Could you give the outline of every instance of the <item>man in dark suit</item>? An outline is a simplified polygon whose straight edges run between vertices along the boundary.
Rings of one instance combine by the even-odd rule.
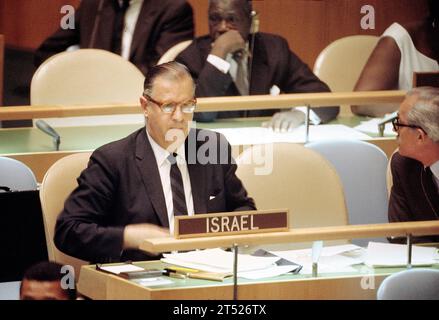
[[[153,66],[168,49],[179,42],[192,39],[194,34],[193,13],[190,4],[183,0],[83,0],[75,13],[75,24],[74,29],[60,29],[42,43],[35,53],[35,65],[39,65],[50,56],[63,51],[76,44],[81,48],[96,48],[111,51],[121,55],[133,63],[145,74],[149,67]]]
[[[142,240],[146,238],[169,236],[173,229],[174,215],[245,210],[255,210],[254,201],[249,197],[241,182],[235,174],[236,166],[231,156],[231,148],[223,136],[211,131],[190,129],[196,102],[194,96],[195,90],[193,81],[187,69],[179,63],[171,62],[150,68],[145,78],[145,90],[140,102],[146,118],[146,128],[142,128],[123,139],[106,145],[96,150],[92,155],[87,168],[83,171],[78,180],[78,186],[66,201],[64,209],[58,218],[55,230],[55,244],[61,251],[84,260],[96,262],[105,262],[125,260],[142,260],[149,259],[147,255],[137,250]]]
[[[390,222],[439,220],[439,88],[421,87],[410,91],[400,106],[398,116],[394,121],[394,129],[398,134],[399,152],[395,153],[391,161],[391,167],[393,182],[389,203],[388,217]],[[439,242],[439,235],[415,238],[415,242]],[[391,240],[398,243],[405,240],[399,238]]]
[[[250,34],[253,13],[251,1],[243,0],[210,0],[208,14],[209,24],[209,34],[195,39],[191,45],[178,56],[176,60],[186,65],[189,69],[197,84],[196,93],[198,97],[249,95],[286,93],[326,92],[330,91],[327,85],[318,79],[304,62],[288,48],[288,44],[284,38],[272,34],[260,33]],[[217,118],[223,118],[249,116],[265,116],[270,115],[279,110],[255,110],[251,111],[216,112],[196,114],[195,119],[199,121],[211,121]],[[296,110],[277,113],[273,119],[279,128],[285,129],[294,127],[302,123],[305,117],[303,113]],[[314,110],[322,122],[326,122],[336,117],[339,111],[339,107],[328,107]]]

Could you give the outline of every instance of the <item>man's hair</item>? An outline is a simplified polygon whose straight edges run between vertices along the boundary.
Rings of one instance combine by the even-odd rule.
[[[171,80],[178,82],[187,78],[191,80],[193,84],[194,90],[195,95],[195,85],[193,81],[192,77],[189,71],[186,66],[174,61],[169,62],[154,66],[149,69],[145,77],[144,84],[144,93],[150,95],[152,94],[153,88],[154,83],[157,78],[163,78]]]
[[[38,281],[44,282],[61,281],[65,274],[61,272],[63,265],[55,262],[43,261],[33,265],[26,270],[23,276],[23,280],[27,280]],[[72,289],[63,289],[68,296],[69,300],[76,300],[76,289]],[[21,293],[21,286],[20,291]]]
[[[220,2],[224,1],[237,2],[241,2],[243,5],[243,9],[246,14],[246,15],[250,16],[253,9],[252,2],[251,0],[209,0],[209,9],[212,2]]]
[[[414,105],[407,115],[408,124],[421,127],[434,142],[439,143],[439,88],[433,87],[419,87],[411,90],[407,93],[407,96],[417,95],[417,99]]]

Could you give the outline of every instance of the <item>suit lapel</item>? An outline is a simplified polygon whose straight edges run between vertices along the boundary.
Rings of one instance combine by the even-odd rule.
[[[90,44],[92,48],[102,49],[111,51],[112,47],[112,41],[114,25],[115,15],[115,11],[113,1],[105,1],[103,5],[102,11],[99,19],[100,19],[99,23],[97,27],[95,42],[94,44]]]
[[[185,145],[186,160],[191,183],[192,195],[195,213],[204,213],[207,211],[206,196],[207,189],[206,182],[206,166],[199,164],[196,157],[199,145],[199,143],[196,139],[198,131],[192,128],[186,140]]]
[[[152,30],[151,24],[155,19],[150,18],[155,15],[155,10],[156,12],[158,3],[151,3],[151,0],[144,0],[137,20],[132,40],[131,44],[130,53],[130,59],[132,59],[135,55],[136,50],[140,47],[145,47],[140,45],[148,42],[151,30]]]
[[[260,38],[259,34],[255,34],[255,42],[253,52],[253,57],[251,74],[250,95],[267,94],[270,88],[267,88],[267,83],[262,79],[267,79],[269,72],[268,64],[267,60],[267,56]]]
[[[433,207],[432,209],[437,216],[439,213],[439,198],[437,188],[433,180],[434,180],[433,173],[432,173],[430,168],[429,167],[424,170],[422,167],[422,177],[421,177],[424,188],[425,196],[426,196]]]
[[[169,223],[163,189],[155,157],[150,143],[146,134],[145,127],[137,137],[136,142],[136,164],[141,175],[142,179],[144,185],[158,217],[163,227],[169,227]]]

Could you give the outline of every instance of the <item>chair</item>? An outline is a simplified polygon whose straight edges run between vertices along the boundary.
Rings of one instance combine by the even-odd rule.
[[[336,92],[347,92],[352,91],[360,75],[362,70],[379,39],[377,36],[357,35],[339,38],[327,46],[318,56],[315,62],[313,70],[316,75],[330,87],[331,91]],[[342,114],[351,114],[349,107],[342,106],[341,111]]]
[[[30,95],[31,105],[84,105],[125,104],[138,104],[143,88],[144,77],[140,70],[132,63],[113,53],[104,50],[94,49],[81,49],[79,50],[59,53],[46,60],[36,71],[32,78]],[[140,123],[144,123],[139,107],[139,115],[119,115],[92,117],[86,118],[82,117],[45,120],[52,125],[83,125],[88,122],[100,122],[119,123],[128,119],[136,119]]]
[[[173,46],[166,51],[161,57],[157,63],[158,64],[160,64],[172,61],[178,56],[180,52],[181,52],[189,46],[192,42],[192,40],[187,40],[179,43]]]
[[[377,300],[439,300],[439,270],[429,269],[421,268],[423,269],[409,269],[391,275],[385,278],[378,289],[377,296]]]
[[[74,258],[63,253],[56,248],[53,240],[54,236],[55,225],[57,217],[64,207],[64,202],[77,185],[77,179],[82,171],[86,168],[91,152],[86,152],[69,155],[60,159],[49,168],[44,177],[40,190],[40,196],[43,215],[44,226],[46,237],[49,260],[63,264],[72,265],[75,269],[75,275],[78,277],[81,265],[86,264],[85,261]]]
[[[327,140],[309,143],[305,146],[319,153],[329,161],[333,165],[341,179],[343,186],[349,217],[350,224],[363,224],[386,223],[388,222],[387,216],[388,202],[386,186],[386,173],[388,160],[386,154],[379,148],[373,144],[357,140]],[[354,239],[353,243],[366,247],[369,240],[363,239]],[[372,240],[376,241],[387,241],[383,238]]]
[[[38,186],[35,176],[29,167],[28,167],[23,163],[17,160],[11,158],[5,157],[0,157],[0,186],[6,187],[12,190],[16,191],[20,191],[37,190]]]
[[[387,186],[388,196],[390,198],[391,191],[393,184],[393,178],[391,170],[391,161],[393,156],[397,151],[398,153],[399,148],[397,148],[392,154],[389,159],[387,167],[386,176],[386,182]]]
[[[256,145],[248,148],[241,153],[237,160],[238,165],[237,174],[243,182],[250,196],[254,198],[258,209],[288,208],[290,212],[290,228],[314,227],[327,226],[348,225],[348,219],[341,182],[336,172],[329,162],[317,153],[300,145],[285,143],[274,143],[276,144]],[[274,249],[286,249],[304,247],[300,244],[274,245]],[[267,174],[261,173],[262,163],[273,169]],[[265,154],[265,159],[260,156]]]

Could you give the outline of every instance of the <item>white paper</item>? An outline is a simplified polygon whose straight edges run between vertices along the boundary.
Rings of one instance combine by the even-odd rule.
[[[169,279],[162,277],[157,277],[153,278],[148,278],[136,279],[130,280],[142,286],[147,287],[151,287],[155,286],[173,284],[174,282]]]
[[[212,272],[232,272],[233,270],[234,252],[227,252],[218,248],[201,250],[179,253],[164,254],[164,262],[174,261],[174,264],[205,271]],[[281,258],[278,257],[258,257],[242,254],[238,254],[238,272],[248,271],[268,268]],[[213,271],[213,268],[220,271]]]
[[[407,250],[407,245],[371,242],[369,243],[366,254],[365,263],[367,266],[374,267],[391,267],[406,266],[408,259]],[[437,248],[430,247],[412,246],[412,255],[411,264],[414,266],[429,266],[438,263],[439,256]]]
[[[303,125],[290,132],[275,132],[269,128],[257,127],[235,128],[227,128],[211,129],[224,134],[227,139],[232,146],[239,145],[251,145],[275,143],[279,142],[298,143],[305,143],[305,126]],[[332,139],[351,139],[364,140],[371,138],[367,135],[344,125],[318,125],[318,126],[309,126],[309,141],[325,140]]]
[[[364,259],[363,255],[359,254],[352,257],[345,254],[355,251],[364,250],[360,247],[355,245],[349,244],[350,245],[345,245],[325,247],[322,249],[318,265],[318,272],[322,273],[353,272],[357,269],[352,268],[351,266],[364,263]],[[301,274],[312,274],[312,249],[302,249],[299,250],[272,251],[272,253],[289,261],[302,265]]]
[[[378,123],[384,119],[382,118],[373,118],[373,119],[366,121],[362,121],[361,124],[353,128],[361,132],[378,135],[379,134]],[[387,136],[396,136],[396,132],[393,131],[393,125],[390,123],[386,123],[385,126],[384,135]]]
[[[124,265],[108,266],[103,266],[99,268],[103,270],[114,274],[119,274],[123,272],[143,271],[145,269],[131,264],[122,264]]]
[[[238,273],[238,276],[244,278],[252,280],[267,278],[274,277],[293,271],[300,267],[301,266],[294,265],[290,265],[280,266],[274,265],[264,269],[251,271],[241,272]]]

